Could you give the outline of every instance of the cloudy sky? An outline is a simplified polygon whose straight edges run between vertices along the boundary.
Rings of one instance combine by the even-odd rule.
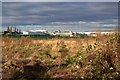
[[[5,2],[118,2],[120,0],[0,0],[0,1]]]
[[[51,25],[55,24],[56,25],[75,25],[92,26],[114,27],[117,25],[118,11],[118,7],[117,2],[3,2],[2,5],[2,21],[3,25],[21,25],[30,24]]]

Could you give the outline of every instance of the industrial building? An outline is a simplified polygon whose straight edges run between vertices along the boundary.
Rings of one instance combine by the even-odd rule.
[[[20,31],[22,30],[15,27],[8,27],[6,31],[3,32],[3,34],[14,34],[27,35],[47,35],[56,36],[60,36],[67,37],[65,36],[72,37],[83,37],[90,36],[95,37],[99,35],[107,35],[115,33],[116,32],[77,32],[67,31],[63,31],[57,30],[59,31],[50,32],[46,30],[32,30],[24,31]]]
[[[58,36],[68,36],[72,37],[73,36],[73,32],[72,31],[68,31],[60,32],[62,31],[57,31],[53,33]]]
[[[28,31],[23,31],[22,34],[25,35],[50,35],[48,31],[46,30],[30,30]]]
[[[10,27],[8,26],[6,31],[3,32],[3,34],[21,34],[21,29],[19,29],[15,27]]]

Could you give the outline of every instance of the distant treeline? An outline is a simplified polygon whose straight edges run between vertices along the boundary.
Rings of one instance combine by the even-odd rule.
[[[2,35],[2,37],[6,37],[15,38],[27,37],[34,38],[39,38],[46,39],[59,38],[86,38],[88,36],[81,36],[77,37],[73,36],[75,37],[65,36],[59,36],[47,35],[26,35],[14,34],[8,34],[6,35]]]

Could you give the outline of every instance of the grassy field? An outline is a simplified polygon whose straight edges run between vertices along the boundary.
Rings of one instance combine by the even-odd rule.
[[[100,35],[96,37],[92,38],[93,37],[83,38],[60,38],[46,39],[36,39],[28,37],[15,38],[3,37],[1,47],[2,45],[2,53],[3,59],[2,57],[3,63],[2,67],[3,69],[3,80],[7,80],[11,79],[16,80],[30,80],[42,78],[80,78],[84,79],[89,78],[100,78],[104,80],[109,78],[114,79],[119,79],[120,77],[120,39],[118,35],[116,34],[117,35],[112,34],[114,35],[102,36]]]

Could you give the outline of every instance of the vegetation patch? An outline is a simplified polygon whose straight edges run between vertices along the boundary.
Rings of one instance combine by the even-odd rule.
[[[82,78],[80,79],[93,78],[97,79],[99,78],[104,80],[105,79],[119,79],[120,77],[120,35],[116,34],[112,34],[107,36],[105,35],[96,37],[78,38],[60,38],[42,39],[36,39],[29,37],[13,38],[7,37],[3,37],[2,46],[3,57],[2,61],[3,75],[3,80],[7,78],[8,80],[12,79],[29,80],[44,78]]]

